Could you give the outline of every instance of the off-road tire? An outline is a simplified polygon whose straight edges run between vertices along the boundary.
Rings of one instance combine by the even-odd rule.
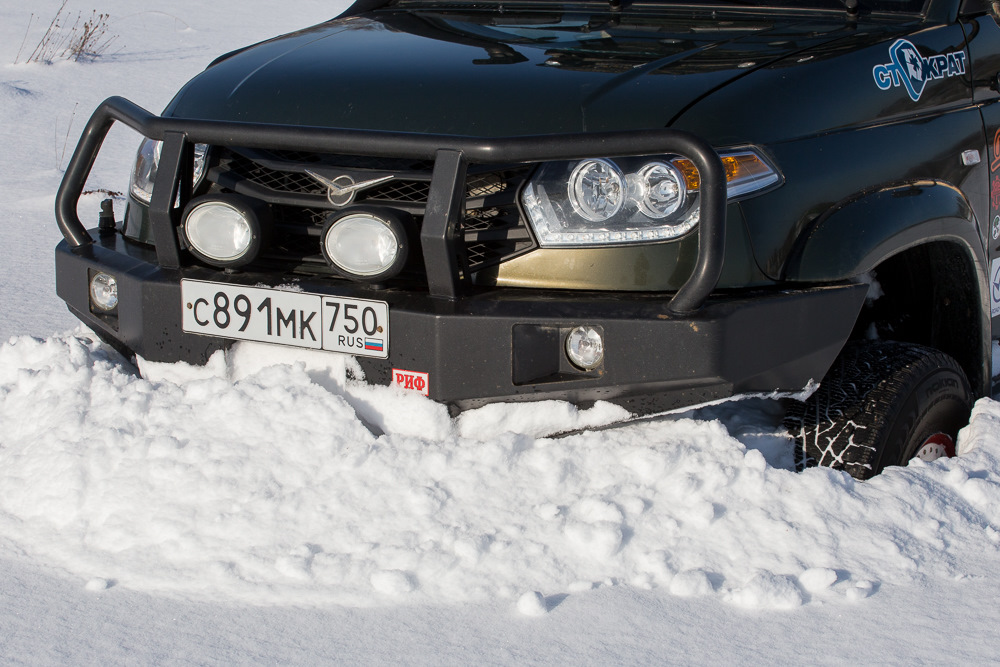
[[[851,342],[844,348],[818,389],[806,402],[787,400],[784,424],[795,440],[796,469],[819,465],[843,470],[859,479],[868,479],[891,465],[905,465],[922,446],[938,434],[945,434],[953,440],[968,420],[972,402],[971,390],[964,372],[953,358],[937,350],[913,344],[888,341]]]

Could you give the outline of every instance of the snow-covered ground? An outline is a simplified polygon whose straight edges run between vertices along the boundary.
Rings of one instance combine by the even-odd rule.
[[[76,324],[54,293],[52,249],[59,237],[52,216],[54,193],[86,116],[107,95],[122,94],[152,111],[163,107],[177,88],[220,52],[331,17],[348,3],[301,0],[282,8],[260,0],[144,3],[144,11],[123,0],[67,5],[67,12],[108,12],[117,41],[93,63],[13,64],[23,40],[29,54],[62,0],[37,0],[29,6],[0,4],[0,221],[6,246],[0,302],[0,403],[0,662],[13,664],[370,663],[444,664],[597,663],[981,663],[998,661],[996,596],[1000,582],[1000,403],[980,400],[955,459],[892,469],[867,484],[822,468],[794,474],[775,403],[751,398],[643,424],[552,439],[546,433],[608,422],[621,414],[608,404],[581,413],[565,404],[494,406],[451,419],[443,408],[419,397],[347,381],[345,360],[244,344],[204,368],[146,364],[141,375]],[[91,178],[91,189],[123,192],[138,136],[116,129]],[[94,221],[101,194],[84,198],[80,216]]]

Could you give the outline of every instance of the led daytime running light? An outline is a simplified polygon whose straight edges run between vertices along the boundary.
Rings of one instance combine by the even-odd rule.
[[[540,247],[548,248],[594,247],[670,241],[687,235],[699,224],[701,213],[701,178],[692,160],[676,155],[664,154],[543,162],[534,173],[520,194],[520,202]],[[720,155],[726,179],[727,195],[730,202],[781,184],[782,176],[765,158],[751,147],[731,149]]]

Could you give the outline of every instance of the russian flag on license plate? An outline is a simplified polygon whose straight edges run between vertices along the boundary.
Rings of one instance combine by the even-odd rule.
[[[364,348],[365,350],[382,352],[384,348],[383,345],[383,341],[380,339],[374,339],[366,338],[365,341]]]

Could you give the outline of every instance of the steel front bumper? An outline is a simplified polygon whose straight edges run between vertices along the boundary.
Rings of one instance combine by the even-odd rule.
[[[389,384],[396,369],[426,374],[429,397],[464,409],[492,401],[555,398],[583,402],[604,399],[625,403],[638,412],[692,404],[747,391],[796,390],[823,376],[849,335],[867,292],[866,285],[847,284],[792,291],[760,290],[713,296],[725,255],[727,187],[722,161],[711,146],[695,136],[669,129],[536,137],[474,138],[157,117],[121,98],[108,98],[90,118],[56,198],[56,218],[65,239],[56,250],[57,290],[73,312],[115,346],[154,361],[200,362],[232,341],[182,332],[181,279],[188,278],[253,286],[287,283],[291,277],[247,272],[233,275],[189,265],[178,242],[179,214],[192,196],[193,144],[326,152],[335,154],[432,160],[434,164],[419,240],[427,281],[426,291],[374,290],[358,284],[295,278],[302,291],[387,302],[390,332],[388,359],[359,358],[369,382]],[[691,159],[701,175],[697,257],[687,281],[672,295],[559,292],[522,289],[474,291],[462,280],[456,258],[457,230],[465,209],[464,183],[468,164],[526,164],[552,160],[677,153]],[[77,204],[104,138],[116,121],[164,143],[149,210],[155,251],[112,234],[101,236],[85,229],[77,214]],[[602,328],[606,353],[601,365],[589,371],[578,370],[565,358],[564,339],[570,329],[581,324]],[[114,314],[96,314],[90,307],[88,285],[93,271],[110,272],[117,278],[120,302]]]
[[[395,369],[428,374],[430,397],[464,409],[495,401],[562,399],[583,403],[603,399],[622,403],[639,412],[677,407],[751,391],[796,390],[822,377],[848,337],[866,294],[866,285],[850,284],[789,291],[753,291],[709,300],[698,312],[685,316],[669,312],[667,299],[651,295],[496,290],[453,300],[437,299],[421,294],[301,279],[297,283],[304,291],[388,302],[391,337],[388,360],[360,358],[368,382],[390,384]],[[249,273],[227,276],[203,268],[165,269],[156,264],[156,253],[113,234],[74,249],[64,241],[56,249],[57,291],[77,316],[114,345],[153,361],[203,363],[212,352],[229,346],[232,341],[182,332],[180,280],[186,278],[231,282],[236,285],[274,284],[281,277]],[[562,347],[569,329],[583,324],[603,328],[606,353],[602,365],[591,371],[578,370],[568,361]],[[89,277],[98,270],[113,274],[119,283],[119,311],[112,316],[92,313],[88,290]]]

